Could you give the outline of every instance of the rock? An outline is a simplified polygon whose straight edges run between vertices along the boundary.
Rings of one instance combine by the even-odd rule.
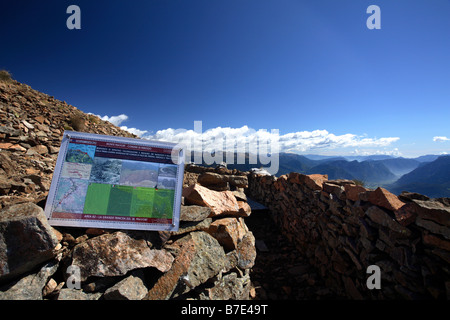
[[[42,292],[43,297],[45,297],[49,295],[54,292],[57,288],[58,287],[58,283],[52,278],[51,277],[43,289]]]
[[[81,290],[65,288],[61,289],[58,295],[58,300],[99,300],[102,295],[102,293],[86,293]]]
[[[4,170],[7,175],[12,175],[17,172],[17,169],[15,163],[12,161],[11,160],[7,152],[0,152],[0,167]]]
[[[155,285],[150,289],[145,299],[156,300],[164,300],[169,299],[172,295],[177,296],[187,292],[208,280],[219,273],[225,265],[226,258],[224,250],[217,240],[207,233],[202,231],[193,232],[174,242],[173,246],[177,248],[177,253],[171,269],[159,278]]]
[[[441,235],[450,240],[450,228],[441,225],[430,220],[424,219],[420,217],[417,217],[416,222],[417,225],[433,233]]]
[[[48,280],[56,271],[58,267],[60,258],[59,258],[45,264],[37,273],[30,274],[20,279],[13,284],[6,288],[0,288],[0,300],[43,300],[43,290],[46,285]]]
[[[204,172],[198,176],[198,183],[204,186],[211,186],[226,187],[228,183],[235,187],[244,188],[248,188],[248,180],[247,176],[228,175],[224,175],[216,173],[210,172]]]
[[[359,194],[367,191],[369,190],[363,187],[364,186],[357,185],[345,184],[344,186],[347,199],[349,199],[356,202],[357,201],[359,200]]]
[[[403,226],[407,226],[414,222],[416,220],[417,212],[416,204],[409,202],[403,206],[399,209],[394,212],[395,216],[395,219]]]
[[[236,250],[238,258],[238,267],[242,269],[249,269],[253,267],[255,263],[256,257],[255,237],[251,231],[246,233],[241,242],[239,242]]]
[[[183,189],[183,194],[186,202],[208,207],[212,210],[210,216],[216,216],[224,214],[235,214],[239,211],[239,207],[236,199],[233,194],[229,191],[216,191],[210,190],[198,184],[196,184]]]
[[[45,262],[55,256],[54,250],[58,243],[57,237],[48,223],[47,218],[42,208],[32,203],[25,203],[10,206],[0,212],[0,282],[31,270],[41,263]]]
[[[0,125],[0,133],[3,133],[15,137],[13,136],[18,136],[20,135],[20,131],[19,129],[15,129],[9,126],[6,126]]]
[[[239,210],[237,214],[239,216],[245,217],[249,217],[252,211],[250,206],[247,202],[241,201],[236,201],[238,202]]]
[[[224,218],[215,220],[210,226],[207,232],[210,234],[224,247],[226,251],[230,251],[236,249],[239,242],[243,239],[244,235],[248,232],[248,229],[244,222],[242,218],[237,218],[232,217],[228,218]]]
[[[364,298],[358,290],[355,285],[352,279],[348,277],[344,277],[344,284],[346,291],[350,297],[351,299],[358,300],[363,300]]]
[[[209,172],[204,172],[198,176],[198,178],[197,182],[203,186],[213,188],[211,189],[215,189],[217,188],[222,190],[226,190],[228,187],[228,180],[227,176],[215,173]]]
[[[247,197],[245,193],[243,188],[237,188],[236,190],[232,191],[232,192],[235,197],[237,201],[242,201],[247,202]]]
[[[30,155],[35,153],[40,154],[47,154],[48,152],[48,148],[44,145],[38,145],[33,147],[29,149],[28,148],[27,154],[31,154]]]
[[[173,260],[172,255],[165,250],[151,249],[151,245],[144,239],[136,239],[124,232],[120,231],[110,234],[106,234],[90,239],[79,244],[74,247],[72,255],[72,265],[80,267],[81,281],[85,281],[88,277],[93,276],[100,277],[124,275],[129,271],[140,268],[154,267],[163,272],[167,272],[171,267]]]
[[[0,175],[0,195],[7,195],[11,189],[12,185],[15,182],[11,180],[4,176]]]
[[[327,194],[331,194],[335,196],[336,196],[339,200],[344,192],[344,187],[328,182],[324,182],[323,185],[323,191],[327,193]]]
[[[195,205],[185,206],[182,205],[180,211],[180,221],[201,221],[208,217],[211,213],[211,209],[207,207]]]
[[[399,200],[398,197],[391,193],[385,189],[380,187],[379,186],[376,190],[372,191],[369,192],[368,201],[374,204],[387,209],[393,211],[400,209],[405,203]]]
[[[234,186],[238,188],[247,188],[248,186],[248,180],[247,176],[241,176],[233,175],[229,175],[228,177],[228,181],[232,187],[233,186]]]
[[[207,218],[201,221],[184,222],[180,222],[179,229],[180,230],[176,231],[169,232],[170,235],[179,235],[190,232],[197,231],[207,231],[209,228],[211,224],[212,220],[211,218]]]
[[[307,187],[313,190],[321,190],[324,182],[328,180],[328,175],[316,174],[310,174],[312,175],[307,175],[303,177],[303,180]]]
[[[143,272],[135,272],[131,275],[122,280],[107,290],[105,292],[103,297],[107,300],[142,300],[147,294],[148,290],[143,281]]]
[[[22,120],[22,122],[26,128],[30,129],[34,129],[34,126],[27,121],[26,120]]]
[[[49,148],[49,153],[51,154],[55,154],[59,152],[60,148],[58,147],[52,146],[47,147]]]
[[[13,144],[11,143],[0,143],[0,149],[9,149]]]
[[[445,226],[450,227],[450,208],[442,203],[438,201],[432,201],[412,200],[415,205],[415,211],[420,218],[433,221],[441,225]]]
[[[443,250],[450,251],[450,241],[445,240],[438,237],[434,235],[430,234],[424,234],[423,236],[423,240],[424,244],[425,244],[443,249]]]
[[[430,200],[430,198],[424,195],[418,194],[420,193],[408,192],[404,191],[398,196],[399,200],[400,200],[406,203],[409,202],[411,202],[413,200],[421,200],[425,201]]]
[[[205,291],[200,294],[200,300],[249,300],[250,286],[250,276],[246,274],[242,277],[238,277],[238,273],[233,272],[224,276],[220,279],[214,282],[214,287],[205,289]]]
[[[398,233],[405,237],[409,237],[411,235],[411,231],[405,227],[401,225],[382,209],[376,206],[372,206],[366,210],[365,214],[374,222],[385,227],[388,227],[389,229]]]

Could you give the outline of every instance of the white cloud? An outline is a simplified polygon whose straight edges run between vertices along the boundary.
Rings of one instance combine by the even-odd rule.
[[[387,155],[391,156],[398,157],[402,156],[402,154],[397,147],[392,150],[361,150],[355,149],[355,150],[351,152],[351,154],[360,156],[379,155]]]
[[[277,129],[269,131],[264,129],[255,130],[247,126],[243,126],[239,128],[223,127],[218,127],[207,130],[203,132],[201,128],[201,121],[197,130],[177,129],[169,128],[160,130],[153,134],[145,130],[123,126],[120,128],[145,139],[180,143],[186,146],[189,150],[198,151],[220,151],[225,150],[229,151],[246,152],[258,150],[258,148],[265,148],[269,151],[276,150],[276,152],[292,152],[301,153],[327,149],[356,148],[361,149],[387,147],[401,139],[397,137],[370,138],[365,135],[361,136],[349,133],[341,135],[336,135],[325,130],[303,131],[293,132],[280,135]],[[122,114],[117,116],[98,116],[103,120],[109,121],[117,126],[128,119],[128,115]],[[370,154],[385,154],[400,155],[397,148],[391,151],[381,150],[363,150],[358,152],[370,152]],[[278,143],[274,149],[274,143]]]
[[[141,137],[149,131],[146,130],[142,130],[135,128],[129,128],[126,126],[121,126],[120,129],[121,129],[136,135],[136,136]]]
[[[110,117],[106,115],[104,116],[97,115],[93,114],[102,120],[107,121],[117,126],[121,125],[120,124],[128,119],[128,116],[124,114],[121,114],[117,116],[112,116]],[[89,113],[87,114],[91,114],[93,113]]]
[[[158,131],[153,135],[144,136],[144,138],[151,139],[182,143],[192,150],[200,150],[207,151],[218,150],[219,144],[223,140],[231,145],[239,146],[257,144],[263,142],[267,142],[278,140],[279,148],[279,152],[302,152],[311,151],[319,149],[331,149],[351,147],[355,148],[382,147],[386,147],[399,140],[399,137],[370,138],[362,137],[352,134],[337,135],[330,133],[326,130],[302,131],[279,135],[275,132],[260,129],[257,131],[246,126],[239,128],[219,127],[208,130],[202,133],[196,132],[193,130],[177,129],[177,130],[170,128]]]
[[[434,138],[433,136],[433,141],[436,142],[441,142],[450,141],[450,138],[448,138],[445,136],[435,136]]]

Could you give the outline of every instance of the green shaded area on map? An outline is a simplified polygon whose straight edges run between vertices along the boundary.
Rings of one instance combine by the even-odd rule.
[[[158,218],[168,218],[168,219],[172,218],[173,208],[174,190],[166,189],[158,189],[155,193],[153,207],[153,217]]]
[[[90,183],[88,187],[85,201],[83,213],[92,214],[106,215],[108,211],[108,205],[110,197],[110,191],[113,185],[106,184]]]
[[[88,214],[125,216],[151,218],[172,218],[174,195],[174,190],[169,190],[140,187],[113,185],[105,184],[91,183],[88,188],[84,208],[83,213]]]

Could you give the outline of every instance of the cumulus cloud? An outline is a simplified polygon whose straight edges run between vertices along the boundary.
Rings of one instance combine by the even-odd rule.
[[[145,130],[141,130],[136,128],[129,128],[126,126],[121,126],[120,129],[121,129],[136,135],[136,136],[141,137],[147,133],[149,131]]]
[[[262,129],[256,130],[247,126],[243,126],[239,128],[223,127],[218,127],[202,131],[202,121],[194,122],[194,130],[167,128],[154,133],[150,133],[146,130],[121,126],[120,128],[145,139],[172,142],[183,144],[189,151],[206,151],[210,152],[217,151],[246,152],[258,152],[262,147],[269,152],[293,152],[297,153],[344,148],[381,148],[388,147],[400,139],[397,137],[392,137],[372,138],[349,133],[340,135],[336,135],[325,130],[301,131],[293,132],[280,135],[278,130],[269,130]],[[128,119],[128,115],[122,114],[117,116],[98,116],[103,120],[109,121],[117,126]],[[398,148],[390,151],[382,150],[383,151],[363,150],[358,152],[371,152],[371,154],[385,154],[400,155]]]
[[[193,130],[177,129],[177,130],[170,128],[158,131],[153,135],[144,136],[144,138],[181,143],[185,145],[188,149],[198,151],[208,151],[219,150],[222,145],[228,152],[233,146],[242,150],[244,147],[248,149],[255,145],[278,143],[279,152],[303,152],[321,149],[331,149],[351,147],[356,148],[379,147],[386,147],[399,140],[399,137],[368,138],[350,134],[336,135],[325,130],[303,131],[296,132],[279,135],[278,130],[273,130],[269,131],[261,129],[257,131],[246,126],[239,128],[219,127],[207,130],[201,133]]]
[[[361,150],[355,149],[355,150],[351,152],[351,154],[360,156],[379,155],[387,155],[395,157],[399,157],[403,155],[402,154],[397,147],[392,150]]]
[[[441,142],[450,141],[450,138],[448,138],[445,136],[435,136],[434,138],[433,136],[433,141],[436,142]]]
[[[121,125],[120,124],[128,119],[128,116],[124,114],[121,114],[117,116],[106,116],[108,115],[102,116],[93,114],[102,120],[107,121],[117,126]],[[89,113],[87,114],[91,114],[93,113]]]

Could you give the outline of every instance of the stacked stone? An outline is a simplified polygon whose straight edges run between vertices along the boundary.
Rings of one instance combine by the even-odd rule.
[[[347,180],[328,180],[326,175],[304,175],[297,173],[277,177],[249,174],[249,195],[269,208],[276,223],[284,233],[308,259],[310,263],[318,268],[328,287],[333,289],[336,295],[340,295],[355,299],[387,299],[394,298],[417,299],[427,298],[442,299],[449,298],[450,290],[450,212],[449,199],[429,199],[422,195],[405,193],[398,197],[382,188],[370,190]],[[366,283],[369,276],[366,269],[370,265],[378,265],[381,271],[381,290],[369,290]]]

